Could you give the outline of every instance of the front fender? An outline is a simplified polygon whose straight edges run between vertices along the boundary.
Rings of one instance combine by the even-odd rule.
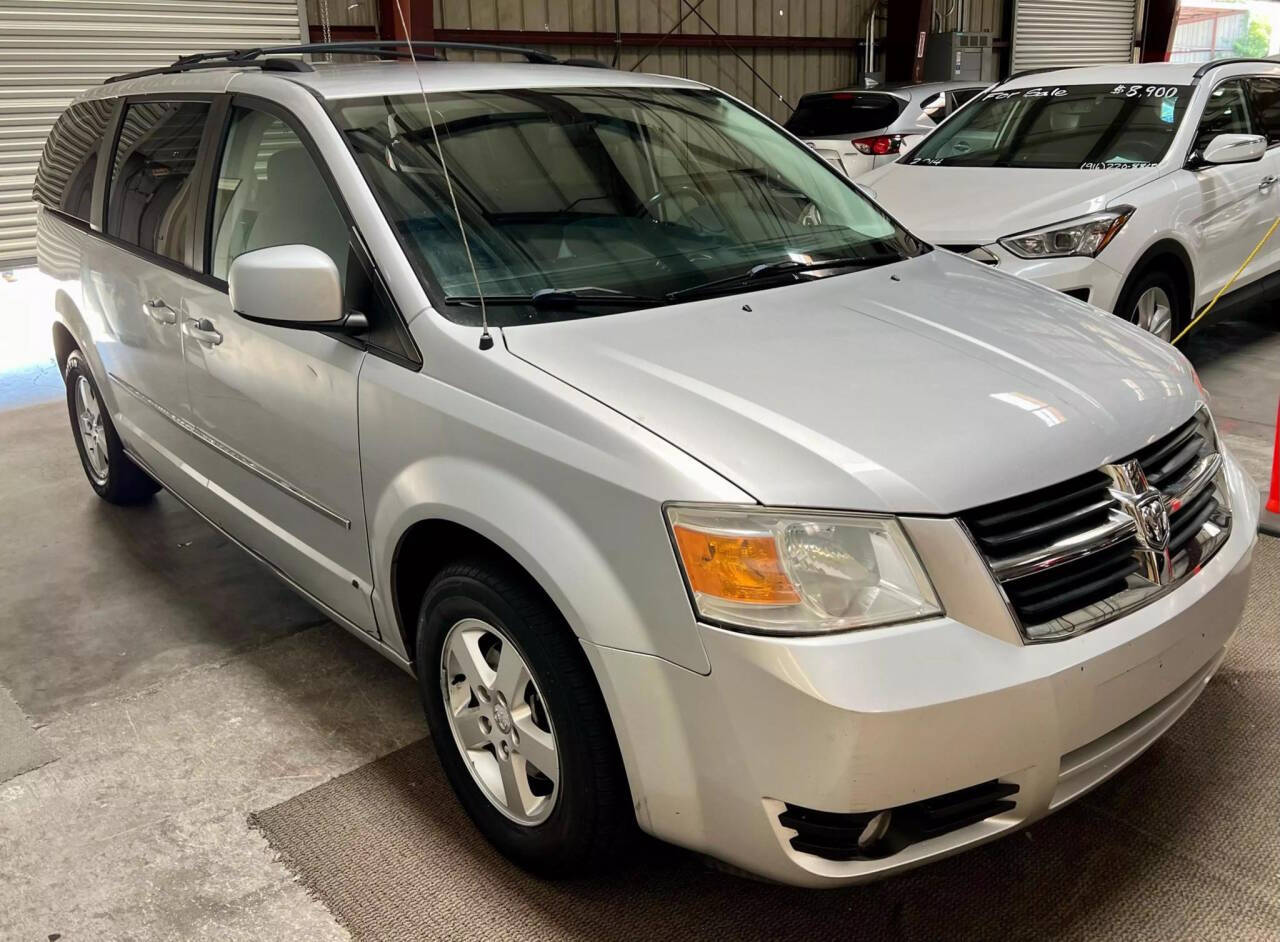
[[[393,565],[402,536],[419,521],[445,521],[466,528],[494,544],[523,567],[557,606],[576,636],[600,646],[654,655],[703,674],[710,670],[661,508],[666,500],[739,502],[750,499],[719,475],[625,417],[505,352],[501,345],[484,354],[469,344],[446,348],[436,336],[421,345],[429,362],[422,372],[410,371],[377,357],[367,358],[361,372],[359,399],[361,464],[375,585],[374,604],[384,642],[397,649],[405,647],[394,602]]]
[[[1127,280],[1143,269],[1151,260],[1160,256],[1171,256],[1177,258],[1185,271],[1188,304],[1198,310],[1197,294],[1202,283],[1201,272],[1197,270],[1198,256],[1186,245],[1184,234],[1174,231],[1160,231],[1151,236],[1144,245],[1136,261],[1125,274]]]
[[[671,558],[671,578],[641,582],[621,579],[615,561],[611,561],[593,540],[556,501],[518,476],[503,469],[456,456],[426,457],[402,469],[389,483],[373,509],[372,532],[385,535],[375,552],[378,572],[386,575],[383,585],[391,586],[391,565],[401,537],[418,522],[440,520],[463,526],[495,544],[519,563],[547,593],[577,636],[598,645],[657,653],[703,674],[710,670]],[[679,592],[685,631],[672,631],[677,625],[656,625],[645,615],[664,605],[657,592]],[[665,569],[664,565],[632,559],[633,565]],[[394,619],[394,607],[387,603],[384,610]],[[667,548],[658,543],[658,555]]]

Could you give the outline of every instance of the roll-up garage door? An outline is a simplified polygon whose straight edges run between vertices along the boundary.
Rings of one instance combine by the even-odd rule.
[[[1011,0],[1015,2],[1012,47],[1012,71],[1031,69],[1124,63],[1132,61],[1136,16],[1136,0]]]
[[[115,74],[168,64],[179,56],[199,51],[298,43],[306,25],[299,12],[299,0],[0,0],[0,268],[35,256],[35,208],[30,196],[35,172],[47,134],[59,114],[78,92]]]

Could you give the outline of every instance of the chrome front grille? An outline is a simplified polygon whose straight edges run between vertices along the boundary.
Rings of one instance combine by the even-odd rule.
[[[1024,577],[1003,583],[1003,588],[1010,603],[1024,625],[1042,625],[1123,591],[1128,585],[1129,577],[1141,571],[1142,565],[1137,556],[1136,537],[1130,536],[1109,547]]]
[[[1123,460],[1056,485],[971,510],[960,515],[979,550],[983,553],[1026,639],[1032,641],[1057,640],[1085,632],[1151,601],[1194,572],[1227,540],[1231,519],[1216,437],[1208,411],[1203,409],[1181,427]]]
[[[1167,436],[1132,456],[1142,467],[1148,483],[1166,493],[1184,483],[1195,467],[1196,461],[1214,450],[1209,435],[1205,434],[1199,414]]]

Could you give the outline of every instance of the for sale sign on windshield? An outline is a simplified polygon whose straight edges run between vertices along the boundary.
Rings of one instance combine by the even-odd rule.
[[[1190,90],[1188,86],[1149,84],[1092,84],[1088,85],[1048,85],[1009,89],[997,88],[947,122],[902,159],[903,163],[934,166],[1016,167],[1088,170],[1139,169],[1156,166],[1164,159],[1184,113]]]

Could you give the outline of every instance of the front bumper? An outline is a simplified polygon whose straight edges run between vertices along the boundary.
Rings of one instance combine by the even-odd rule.
[[[1080,295],[1087,291],[1086,299],[1091,305],[1114,313],[1124,282],[1124,274],[1095,258],[1077,257],[1030,260],[1015,256],[997,243],[984,247],[997,257],[1000,270],[1028,279],[1062,292]]]
[[[1198,575],[1162,599],[1082,636],[1055,643],[1027,645],[951,618],[814,638],[768,638],[699,626],[711,665],[710,676],[697,675],[659,658],[585,644],[616,725],[630,779],[638,821],[649,833],[772,879],[797,885],[832,886],[867,881],[985,842],[1041,817],[1097,785],[1139,754],[1189,707],[1220,663],[1244,608],[1256,535],[1257,496],[1244,472],[1230,459],[1226,469],[1235,517],[1231,537]],[[778,820],[788,805],[834,813],[871,812],[902,806],[994,780],[1019,786],[1011,809],[876,860],[831,860],[792,848],[793,831]]]

